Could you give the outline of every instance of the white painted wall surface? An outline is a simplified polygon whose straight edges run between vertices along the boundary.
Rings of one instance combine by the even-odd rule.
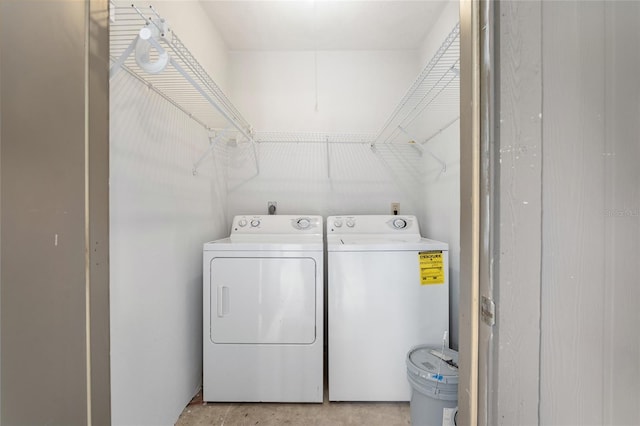
[[[231,94],[235,104],[257,131],[377,132],[416,75],[417,61],[415,50],[400,51],[320,51],[316,54],[312,51],[233,51],[229,53]]]
[[[450,323],[449,338],[451,347],[457,349],[459,320],[458,316],[460,244],[460,143],[459,119],[459,98],[453,102],[439,103],[435,108],[427,108],[411,129],[420,142],[434,137],[422,146],[427,150],[422,159],[423,179],[418,189],[420,196],[420,219],[422,235],[449,243],[450,275]],[[451,0],[445,4],[438,19],[427,35],[419,52],[420,70],[429,62],[440,47],[447,36],[459,21],[459,2]],[[428,151],[446,164],[446,171],[442,171],[442,165],[431,156]],[[448,123],[448,128],[438,133]]]
[[[267,52],[235,51],[230,53],[232,100],[258,131],[377,132],[416,75],[416,56],[414,51],[323,51],[317,53],[317,87],[315,52]],[[229,216],[250,213],[266,213],[267,201],[278,201],[278,212],[328,215],[335,214],[389,214],[391,201],[400,201],[403,214],[417,213],[417,206],[395,181],[368,145],[330,145],[328,155],[326,144],[263,143],[259,147],[260,174],[247,181],[255,171],[252,164],[238,162],[237,167],[249,169],[239,172],[232,163],[230,174],[243,176],[238,181],[230,180],[229,199]]]
[[[114,425],[172,425],[201,384],[202,243],[228,234],[226,222],[226,192],[219,167],[211,158],[203,164],[197,177],[192,174],[192,164],[208,146],[207,134],[203,128],[127,74],[121,72],[111,83],[110,233],[111,237],[111,371],[112,421]]]
[[[192,174],[193,164],[208,147],[207,131],[125,72],[120,72],[110,83],[110,176],[111,372],[112,425],[172,425],[201,384],[202,354],[202,243],[228,235],[226,215],[226,177],[224,149],[219,149],[201,165],[197,177]],[[197,1],[156,2],[155,7],[223,89],[226,84],[226,51]]]
[[[447,35],[459,21],[460,17],[460,13],[459,0],[449,0],[444,2],[438,18],[427,34],[418,53],[420,68],[429,62],[444,40]]]
[[[228,199],[229,203],[229,217],[239,214],[267,214],[267,201],[277,201],[278,213],[285,214],[318,214],[323,216],[345,214],[390,214],[390,202],[395,201],[400,202],[402,212],[406,214],[417,214],[417,207],[396,184],[392,177],[368,145],[347,144],[349,145],[330,144],[327,164],[327,146],[322,144],[265,143],[258,147],[260,162],[260,175],[247,180],[230,180]]]
[[[458,303],[460,284],[459,280],[460,244],[460,150],[459,136],[460,131],[458,122],[430,141],[424,147],[446,163],[446,171],[442,172],[442,166],[426,153],[423,158],[425,171],[422,192],[423,197],[420,216],[421,230],[423,235],[433,239],[443,241],[449,244],[450,299],[449,303],[450,321],[449,339],[451,348],[458,349],[458,338],[459,314]]]

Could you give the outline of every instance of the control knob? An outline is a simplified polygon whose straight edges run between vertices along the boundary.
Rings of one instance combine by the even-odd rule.
[[[238,225],[241,227],[245,227],[247,224],[247,220],[243,218],[238,221]]]
[[[260,225],[260,221],[257,219],[255,219],[251,221],[251,226],[254,227],[258,227]]]
[[[302,218],[297,220],[297,224],[300,230],[301,229],[305,229],[309,228],[310,224],[311,224],[309,219],[305,218]]]
[[[337,229],[338,228],[342,227],[342,220],[336,220],[334,221],[334,225]]]
[[[393,226],[397,229],[402,229],[406,227],[407,226],[407,222],[403,219],[395,219],[393,222]]]
[[[347,219],[346,223],[347,227],[353,228],[355,225],[355,221],[351,219]]]

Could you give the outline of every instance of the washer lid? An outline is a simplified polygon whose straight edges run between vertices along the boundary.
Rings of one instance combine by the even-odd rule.
[[[448,251],[448,243],[422,238],[414,241],[413,238],[405,238],[405,236],[364,235],[334,235],[327,235],[327,250],[330,252],[354,252],[379,251]]]
[[[351,244],[355,245],[372,244],[402,244],[419,242],[423,239],[420,236],[410,235],[405,236],[399,235],[400,236],[370,235],[342,235],[340,238],[341,243],[347,245]]]
[[[447,384],[458,384],[458,370],[457,366],[458,360],[458,352],[447,348],[444,349],[444,354],[441,353],[442,348],[426,345],[422,345],[414,348],[409,351],[406,362],[408,372],[425,380]]]

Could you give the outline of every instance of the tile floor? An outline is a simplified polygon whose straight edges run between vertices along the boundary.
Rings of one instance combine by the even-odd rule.
[[[212,403],[202,404],[201,392],[195,397],[182,413],[176,424],[178,426],[246,426],[253,425],[266,426],[279,426],[284,425],[299,426],[337,426],[346,425],[389,426],[410,425],[409,403],[365,403],[335,402],[329,403],[325,391],[324,404],[252,403]]]

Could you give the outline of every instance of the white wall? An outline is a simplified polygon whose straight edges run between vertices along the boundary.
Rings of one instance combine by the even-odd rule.
[[[368,145],[353,144],[343,145],[330,143],[327,165],[327,146],[323,144],[268,143],[259,145],[258,150],[260,161],[260,175],[249,180],[230,181],[229,204],[230,217],[236,214],[258,213],[267,214],[267,201],[277,201],[279,214],[319,214],[324,216],[342,214],[389,214],[391,201],[400,201],[402,211],[407,214],[416,212],[416,208],[399,188]]]
[[[447,35],[454,27],[458,22],[460,17],[459,6],[459,0],[448,0],[443,6],[439,17],[427,34],[418,53],[419,57],[419,62],[421,67],[427,64],[441,45]]]
[[[267,131],[377,132],[395,105],[416,76],[417,59],[414,51],[320,51],[316,53],[308,51],[232,51],[230,55],[231,91],[234,102],[257,131]]]
[[[172,425],[201,384],[202,354],[202,243],[228,234],[226,215],[227,204],[224,162],[225,154],[222,148],[200,166],[198,176],[192,174],[193,164],[208,147],[207,131],[124,71],[110,81],[110,175],[111,373],[112,425]],[[208,22],[200,22],[204,15],[198,2],[160,2],[156,6],[185,44],[194,50],[201,62],[212,66],[211,74],[225,81],[225,54],[222,43],[203,44],[202,40],[216,40]]]
[[[428,153],[423,154],[423,165],[424,171],[421,190],[420,221],[423,234],[431,238],[444,241],[449,244],[450,266],[450,344],[452,348],[458,348],[459,322],[458,300],[459,296],[460,227],[460,140],[459,121],[455,121],[459,114],[459,97],[451,102],[441,102],[433,108],[428,108],[414,124],[414,131],[420,141],[437,134],[422,147],[447,165],[443,173],[441,164]],[[443,9],[439,18],[427,35],[419,52],[421,67],[427,65],[459,20],[459,1],[450,1]],[[438,133],[448,123],[449,127]]]
[[[430,238],[443,241],[449,244],[450,299],[449,303],[450,319],[450,347],[458,349],[459,321],[458,301],[460,288],[459,276],[460,268],[460,163],[459,123],[455,123],[424,146],[446,164],[446,171],[442,172],[442,166],[427,154],[423,155],[425,171],[422,194],[423,198],[420,217],[422,233]]]
[[[316,82],[316,60],[314,52],[269,52],[235,51],[230,53],[232,99],[254,128],[261,131],[377,132],[416,75],[416,55],[414,51],[322,51],[317,53],[317,87]],[[266,213],[267,201],[277,201],[279,213],[336,214],[389,213],[391,201],[400,201],[402,213],[416,213],[416,207],[388,173],[385,167],[366,145],[330,145],[328,156],[326,146],[321,144],[262,143],[259,147],[260,174],[249,181],[230,182],[229,205],[229,216],[248,213]],[[252,176],[249,170],[239,174],[245,178]]]
[[[213,181],[216,166],[211,159],[202,165],[197,176],[192,175],[192,164],[209,145],[204,129],[125,73],[120,73],[111,83],[111,207],[110,211],[111,241],[111,338],[112,416],[114,425],[172,424],[201,384],[202,243],[227,234],[225,188]]]
[[[166,19],[172,29],[201,65],[206,69],[208,74],[225,93],[229,94],[229,67],[228,50],[221,36],[209,19],[199,0],[159,0],[152,3],[161,16]],[[132,2],[123,2],[126,6]]]

